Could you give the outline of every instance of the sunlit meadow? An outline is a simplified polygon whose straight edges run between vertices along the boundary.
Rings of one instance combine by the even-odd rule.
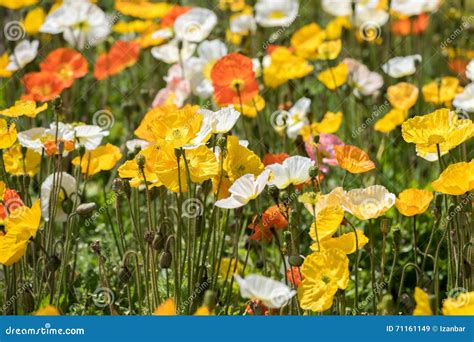
[[[0,0],[0,306],[3,315],[474,315],[473,247],[474,127],[474,0],[196,0],[169,2],[138,0]]]

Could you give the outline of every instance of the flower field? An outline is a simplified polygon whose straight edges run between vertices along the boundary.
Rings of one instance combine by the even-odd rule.
[[[474,2],[465,0],[197,0],[161,2],[141,0],[0,0],[0,308],[4,315],[474,315],[473,238],[474,152]]]

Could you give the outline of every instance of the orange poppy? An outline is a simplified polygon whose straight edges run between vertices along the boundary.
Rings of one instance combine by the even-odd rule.
[[[369,156],[362,150],[355,146],[350,145],[346,145],[342,146],[334,145],[335,156],[337,161],[340,167],[349,172],[354,174],[367,172],[375,168],[375,164],[371,161]]]
[[[177,6],[173,6],[171,10],[161,19],[161,24],[163,28],[167,27],[171,27],[175,24],[174,23],[179,16],[188,12],[191,8],[190,7],[175,5]]]
[[[293,266],[291,266],[291,268],[287,270],[286,275],[288,281],[296,287],[298,287],[301,282],[304,278],[299,269],[299,267]]]
[[[54,73],[42,71],[40,72],[32,72],[25,75],[22,80],[26,93],[22,97],[22,99],[27,100],[32,100],[41,102],[45,102],[50,100],[61,93],[65,89],[65,85],[60,76]]]
[[[429,15],[423,13],[411,19],[409,18],[404,18],[396,20],[392,23],[391,28],[392,32],[396,35],[401,36],[406,36],[412,34],[420,34],[426,31],[429,23]]]
[[[461,59],[463,58],[458,58],[452,60],[448,62],[448,65],[449,69],[461,76],[463,79],[463,81],[467,81],[466,74],[466,68],[470,61],[471,60]]]
[[[273,164],[282,164],[284,160],[288,158],[290,156],[286,153],[279,153],[275,154],[271,153],[267,153],[263,158],[263,160],[262,161],[265,166]]]
[[[253,98],[258,94],[258,83],[255,77],[252,60],[246,56],[236,53],[232,53],[225,56],[216,62],[211,72],[211,77],[215,92],[214,95],[217,103],[224,105],[244,103],[251,100]]]
[[[86,75],[88,71],[88,64],[85,58],[78,52],[69,48],[59,48],[49,53],[44,61],[40,65],[41,71],[49,72],[57,74],[62,79],[65,88],[70,88],[76,78],[80,78]]]
[[[135,64],[139,58],[140,46],[137,42],[129,42],[118,40],[113,44],[108,53],[101,54],[97,60],[94,69],[94,77],[99,80],[102,80],[119,73],[125,69]]]
[[[58,154],[58,145],[55,140],[49,140],[44,143],[44,148],[47,155],[50,156],[57,154]],[[62,142],[64,151],[71,152],[74,148],[74,141],[70,140],[58,139],[58,142]]]
[[[278,229],[282,229],[288,226],[288,222],[281,212],[281,210],[278,205],[274,205],[269,208],[263,213],[261,222],[256,223],[251,223],[249,226],[250,229],[254,230],[253,234],[249,237],[253,240],[261,241],[263,233],[263,236],[267,241],[271,241],[272,235],[271,228]]]

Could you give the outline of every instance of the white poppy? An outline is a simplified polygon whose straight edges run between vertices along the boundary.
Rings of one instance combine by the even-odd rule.
[[[340,198],[341,204],[344,210],[362,220],[372,219],[381,216],[394,205],[396,196],[388,191],[383,185],[374,185],[366,188],[354,189],[347,192]]]
[[[280,282],[261,275],[253,274],[247,276],[243,278],[236,274],[234,276],[240,289],[240,293],[243,298],[248,298],[260,300],[264,305],[271,309],[280,308],[288,304],[290,300],[297,292],[284,284]]]
[[[60,172],[58,173],[54,173],[48,176],[41,185],[41,207],[42,215],[46,221],[49,221],[51,212],[53,214],[53,208],[50,209],[51,196],[53,196],[53,182],[58,189],[59,189],[54,209],[55,213],[54,220],[56,222],[66,222],[68,215],[63,208],[63,202],[67,199],[74,201],[76,200],[76,179],[72,176],[65,172]]]
[[[185,41],[198,43],[207,38],[217,23],[217,17],[215,13],[209,9],[196,7],[185,13],[179,16],[174,23],[174,30],[177,39]]]
[[[352,15],[352,0],[322,0],[321,3],[322,9],[329,14],[339,17],[343,17]]]
[[[74,127],[75,135],[76,140],[79,144],[84,146],[86,150],[93,150],[97,148],[101,144],[103,136],[108,136],[109,131],[105,130],[98,126],[94,125],[82,125]]]
[[[204,109],[200,109],[199,112],[203,117],[203,125],[209,125],[212,133],[217,134],[221,134],[229,132],[234,126],[240,116],[240,112],[239,112],[232,107],[225,107],[215,112]]]
[[[472,81],[474,81],[474,59],[472,59],[468,64],[466,68],[466,77]]]
[[[208,98],[212,95],[214,90],[211,78],[211,71],[213,66],[217,60],[226,55],[228,51],[226,46],[221,40],[215,39],[217,40],[204,41],[200,44],[197,50],[198,54],[198,57],[190,57],[185,63],[186,78],[189,79],[193,93],[202,98]]]
[[[255,19],[252,15],[246,14],[239,14],[232,16],[230,19],[229,28],[232,33],[242,34],[246,34],[250,32],[254,32],[256,29],[256,23]]]
[[[223,199],[219,200],[214,204],[218,207],[228,209],[232,209],[239,208],[245,205],[252,200],[258,197],[258,196],[263,190],[267,184],[270,174],[270,170],[264,170],[257,178],[252,174],[247,174],[239,178],[231,185],[229,189],[230,197]]]
[[[36,127],[25,131],[19,132],[17,136],[19,142],[22,146],[30,149],[36,152],[41,154],[44,146],[44,142],[49,141],[53,141],[57,138],[59,140],[73,141],[75,133],[71,125],[60,122],[56,129],[56,122],[51,123],[49,128]],[[68,151],[64,151],[63,155],[67,157]]]
[[[36,40],[32,41],[24,40],[18,44],[9,58],[9,63],[6,68],[9,71],[14,72],[25,67],[29,63],[34,60],[37,55],[38,51],[39,42]]]
[[[399,14],[407,16],[411,16],[418,15],[424,12],[432,12],[438,9],[440,4],[440,0],[391,0],[391,10]]]
[[[303,97],[296,102],[290,109],[288,113],[288,117],[286,119],[287,132],[287,136],[291,139],[296,139],[302,127],[309,124],[309,121],[307,117],[311,104],[311,100],[305,97]]]
[[[104,12],[97,6],[86,1],[68,1],[63,3],[60,7],[48,15],[40,29],[40,32],[44,33],[57,34],[62,33],[65,40],[70,44],[80,49],[89,46],[94,46],[102,42],[106,39],[110,32],[112,24],[109,20]]]
[[[153,57],[168,64],[180,63],[180,53],[182,61],[186,61],[188,59],[193,55],[196,48],[196,44],[189,43],[185,40],[182,45],[181,50],[179,48],[179,44],[178,40],[174,39],[166,44],[154,47],[150,50]]]
[[[302,184],[306,182],[310,179],[309,173],[309,169],[314,165],[314,161],[309,158],[300,156],[291,156],[284,160],[282,164],[275,163],[267,166],[266,169],[271,170],[273,177],[269,180],[269,185],[274,185],[281,189],[287,188],[290,184],[297,185]]]
[[[400,78],[406,76],[413,75],[416,71],[416,62],[420,63],[422,60],[422,56],[418,54],[413,55],[402,57],[395,57],[386,62],[382,67],[383,71],[390,76],[394,78]]]
[[[146,147],[150,146],[150,143],[147,141],[139,139],[131,139],[126,142],[126,147],[128,151],[134,152],[137,147],[141,148],[140,149],[140,150],[144,150]]]
[[[381,26],[385,25],[388,21],[390,16],[388,12],[382,9],[374,8],[370,8],[366,6],[356,6],[356,9],[354,17],[354,23],[356,27],[360,27],[362,28],[366,25],[374,26],[375,25],[379,27],[373,27],[376,29],[381,30]]]
[[[255,9],[256,13],[255,18],[258,24],[263,27],[287,27],[293,23],[298,16],[299,4],[297,0],[259,0],[255,5]]]
[[[349,72],[349,83],[353,88],[353,92],[356,97],[360,98],[363,96],[368,96],[376,94],[381,87],[383,86],[384,82],[382,76],[376,72],[370,71],[367,66],[354,59],[347,58],[342,61],[348,66]]]
[[[471,83],[464,88],[463,92],[459,94],[455,97],[453,101],[453,105],[457,108],[465,111],[470,113],[474,112],[474,83]]]

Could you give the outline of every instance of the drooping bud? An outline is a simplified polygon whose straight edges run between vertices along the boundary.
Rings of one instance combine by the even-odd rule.
[[[97,204],[93,202],[88,202],[90,203],[83,203],[77,206],[76,213],[81,216],[84,217],[89,217],[92,213],[97,207]]]
[[[171,252],[167,251],[163,251],[160,257],[159,263],[161,268],[164,269],[170,268],[172,260],[172,256]]]

